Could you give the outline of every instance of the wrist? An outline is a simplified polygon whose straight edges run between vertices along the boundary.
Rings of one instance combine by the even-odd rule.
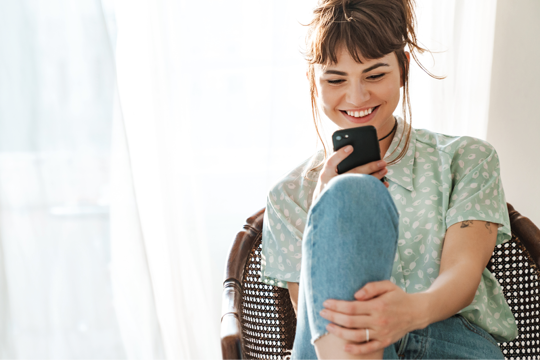
[[[413,322],[414,328],[413,330],[420,329],[424,329],[432,323],[431,318],[431,294],[422,292],[411,294],[414,305],[413,310],[414,318]]]

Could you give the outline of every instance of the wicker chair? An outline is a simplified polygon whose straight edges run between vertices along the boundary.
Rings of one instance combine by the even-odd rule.
[[[288,290],[259,282],[262,228],[264,208],[248,219],[243,231],[238,233],[230,251],[226,268],[222,302],[221,339],[223,359],[282,359],[293,346],[296,326],[296,318],[290,299]],[[506,359],[540,359],[540,304],[539,300],[540,284],[540,230],[527,218],[520,214],[508,203],[513,238],[509,241],[496,247],[487,267],[495,276],[501,285],[506,299],[517,321],[519,334],[515,341],[498,343]]]

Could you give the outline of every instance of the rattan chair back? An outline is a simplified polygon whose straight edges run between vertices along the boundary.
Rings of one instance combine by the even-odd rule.
[[[291,351],[293,345],[296,326],[296,318],[290,299],[288,290],[265,284],[259,281],[261,268],[261,243],[264,208],[246,220],[245,229],[238,234],[232,246],[227,264],[224,283],[221,328],[221,339],[223,359],[281,359]],[[522,216],[508,203],[513,237],[510,241],[496,247],[487,266],[500,283],[507,301],[516,319],[519,332],[518,337],[510,342],[498,343],[506,359],[540,359],[540,293],[540,230],[527,218]]]

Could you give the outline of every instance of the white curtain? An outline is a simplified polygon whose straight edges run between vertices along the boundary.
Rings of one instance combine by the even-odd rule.
[[[125,353],[113,304],[109,267],[110,258],[109,241],[110,146],[113,104],[114,64],[102,7],[100,0],[51,0],[43,1],[21,0],[0,1],[0,359],[52,359],[125,358]]]
[[[141,222],[132,222],[128,219],[112,223],[114,248],[115,239],[125,240],[121,231],[114,232],[115,227],[139,229],[145,255],[137,265],[122,254],[122,245],[113,250],[113,278],[116,300],[119,293],[130,291],[125,284],[130,277],[129,266],[139,267],[146,261],[149,282],[138,288],[130,288],[139,296],[129,296],[135,302],[142,302],[132,308],[131,319],[148,313],[138,328],[145,328],[145,320],[160,326],[164,353],[167,358],[220,358],[219,337],[221,293],[225,260],[232,241],[247,217],[264,206],[266,189],[281,173],[306,157],[315,149],[315,134],[311,127],[309,101],[304,62],[299,51],[305,29],[297,23],[311,10],[312,1],[215,1],[197,2],[162,0],[116,1],[118,36],[116,53],[119,95],[125,133],[115,132],[112,141],[126,137],[136,202]],[[128,348],[136,347],[149,357],[156,338],[136,336],[128,323],[120,325],[134,336],[124,336]],[[125,171],[114,166],[113,170],[126,179]],[[147,306],[150,302],[141,298],[155,300],[155,310]]]
[[[223,272],[230,244],[248,216],[264,206],[267,189],[282,175],[315,151],[317,139],[312,123],[305,64],[302,55],[305,27],[316,0],[233,0],[229,1],[141,0],[113,0],[118,30],[117,44],[113,12],[97,0],[11,0],[0,2],[0,239],[0,358],[220,358],[219,326]],[[449,75],[445,81],[432,80],[413,66],[411,78],[413,125],[449,133],[485,136],[495,8],[495,0],[445,1],[419,0],[420,39],[429,49],[448,51],[437,55],[434,68],[428,56],[423,62],[438,75]],[[115,49],[117,71],[115,75],[111,47]]]
[[[422,63],[435,74],[447,76],[445,80],[436,80],[428,76],[412,61],[410,92],[413,111],[413,125],[418,128],[425,128],[451,135],[466,135],[486,139],[487,133],[491,73],[497,0],[476,0],[472,1],[462,0],[422,0],[417,2],[418,30],[418,37],[421,43],[434,52],[433,59],[429,53],[421,56]]]

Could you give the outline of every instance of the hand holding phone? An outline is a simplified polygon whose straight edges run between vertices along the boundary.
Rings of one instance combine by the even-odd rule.
[[[347,145],[352,145],[354,150],[352,154],[346,158],[337,166],[338,174],[344,173],[354,168],[374,161],[381,160],[379,142],[377,136],[377,132],[374,126],[369,125],[366,126],[340,130],[336,131],[332,136],[334,151],[336,151]]]
[[[335,153],[328,157],[319,175],[319,179],[313,195],[313,200],[315,200],[325,187],[328,182],[334,177],[344,173],[368,174],[380,179],[388,189],[389,184],[385,181],[384,177],[387,172],[385,160],[380,160],[380,150],[376,132],[374,127],[368,126],[374,129],[369,130],[354,130],[362,128],[345,129],[337,131],[332,135]],[[371,142],[364,140],[371,137]],[[374,134],[375,142],[373,142],[373,136]]]

